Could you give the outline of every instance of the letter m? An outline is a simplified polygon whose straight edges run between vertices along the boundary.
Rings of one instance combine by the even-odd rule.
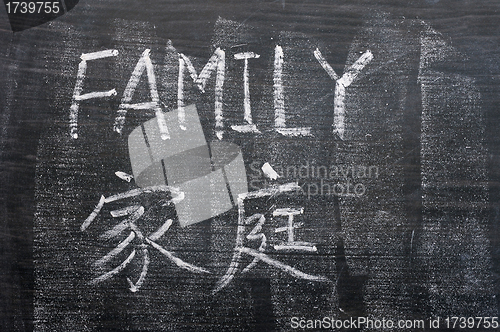
[[[188,57],[181,53],[179,55],[178,93],[178,116],[180,127],[185,131],[184,92],[184,74],[186,67],[193,81],[202,93],[204,93],[206,84],[213,71],[216,70],[215,95],[215,122],[216,134],[219,139],[221,139],[223,134],[223,113],[222,115],[223,104],[222,100],[223,96],[223,87],[225,76],[225,52],[219,48],[217,48],[207,63],[198,75],[194,67]]]

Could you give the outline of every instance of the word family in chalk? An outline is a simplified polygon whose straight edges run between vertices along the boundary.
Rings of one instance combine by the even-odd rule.
[[[146,49],[138,61],[124,90],[114,124],[114,131],[121,134],[124,126],[128,110],[155,110],[157,120],[162,139],[166,140],[170,138],[169,131],[165,119],[157,89],[154,67],[150,58],[150,50]],[[203,93],[208,80],[215,71],[214,103],[215,123],[215,132],[219,140],[223,138],[225,128],[223,107],[224,85],[226,70],[226,52],[218,47],[200,72],[197,72],[189,58],[182,53],[178,54],[179,60],[177,90],[177,101],[178,123],[181,129],[186,130],[184,92],[185,75],[186,71],[197,88]],[[312,55],[335,83],[333,125],[333,132],[343,139],[345,129],[344,125],[345,111],[344,101],[347,87],[355,80],[366,65],[374,58],[370,50],[361,55],[357,61],[346,69],[342,76],[338,75],[323,56],[320,50],[316,49]],[[84,82],[88,62],[100,59],[119,56],[119,52],[115,50],[106,50],[98,52],[86,53],[81,55],[70,111],[70,133],[72,138],[78,138],[78,112],[82,102],[90,99],[116,96],[117,92],[114,88],[106,91],[98,91],[83,93]],[[290,128],[286,126],[285,101],[285,95],[283,85],[283,69],[284,57],[283,48],[276,44],[274,52],[273,92],[274,110],[274,130],[285,136],[312,136],[310,127]],[[233,55],[235,60],[240,60],[244,62],[243,76],[243,101],[244,123],[240,125],[234,125],[230,127],[233,131],[251,133],[261,133],[252,119],[251,100],[249,82],[249,62],[261,56],[253,52],[242,52]],[[144,72],[146,72],[150,94],[150,102],[131,103],[136,88]]]
[[[296,182],[282,185],[277,185],[238,196],[238,221],[236,241],[231,262],[225,274],[219,278],[212,293],[217,293],[229,284],[237,274],[244,254],[254,259],[240,271],[244,275],[260,262],[275,268],[296,278],[319,282],[331,282],[328,278],[318,275],[309,274],[271,257],[270,254],[282,252],[309,253],[316,253],[317,249],[314,243],[302,241],[296,238],[295,230],[301,227],[301,223],[296,223],[296,218],[304,213],[304,209],[300,207],[272,208],[271,220],[267,221],[263,213],[254,213],[251,217],[246,217],[245,202],[249,200],[263,198],[269,199],[281,194],[290,194],[300,188]],[[123,218],[123,220],[100,236],[103,241],[117,238],[126,231],[130,234],[108,253],[93,263],[94,267],[103,272],[121,253],[126,250],[130,252],[126,258],[115,267],[93,279],[89,283],[94,286],[124,272],[125,268],[133,261],[136,256],[142,256],[142,267],[141,272],[136,282],[127,277],[130,291],[135,292],[139,290],[145,281],[150,263],[150,250],[157,250],[178,267],[199,274],[212,274],[209,270],[189,263],[179,258],[158,243],[161,238],[165,235],[173,223],[173,219],[168,219],[152,233],[146,234],[140,229],[139,222],[148,211],[141,205],[134,204],[110,211],[112,218]],[[174,205],[184,199],[184,193],[173,187],[164,185],[134,189],[107,197],[102,196],[95,208],[79,228],[84,232],[92,223],[101,211],[105,204],[149,194],[164,194],[173,198],[167,199],[160,199],[155,203],[163,206]],[[264,229],[265,223],[274,225],[274,234],[283,234],[282,240],[270,240],[274,236],[265,233]]]

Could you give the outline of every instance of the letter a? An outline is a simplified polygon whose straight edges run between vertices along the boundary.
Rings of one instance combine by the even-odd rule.
[[[160,107],[160,103],[159,96],[157,91],[155,75],[154,74],[153,65],[149,56],[150,50],[146,49],[139,60],[133,72],[125,89],[114,125],[114,131],[115,131],[121,134],[125,123],[125,118],[127,113],[127,109],[143,110],[147,109],[151,109],[155,110],[156,116],[158,122],[160,134],[162,139],[165,140],[170,138],[163,112]],[[151,102],[138,103],[134,104],[130,104],[137,85],[144,70],[146,70],[151,98]]]

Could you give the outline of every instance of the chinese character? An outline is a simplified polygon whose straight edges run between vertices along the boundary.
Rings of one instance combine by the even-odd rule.
[[[264,197],[272,197],[282,193],[291,192],[301,190],[297,183],[289,183],[239,195],[238,200],[238,225],[236,243],[232,260],[226,274],[220,278],[213,292],[216,293],[229,284],[235,276],[239,267],[242,255],[245,254],[253,257],[252,262],[241,271],[242,275],[251,269],[260,261],[285,272],[297,278],[321,282],[331,282],[328,278],[303,272],[291,266],[272,258],[266,253],[267,245],[267,236],[262,232],[262,228],[266,222],[266,218],[263,214],[257,213],[247,218],[245,217],[244,200]],[[299,209],[287,208],[281,208],[273,210],[273,216],[288,216],[288,221],[287,226],[276,228],[274,233],[287,232],[287,241],[278,245],[274,245],[273,248],[278,251],[287,250],[295,250],[311,252],[316,252],[317,248],[313,243],[296,241],[293,230],[299,226],[294,223],[294,216],[298,215],[303,213],[303,208]],[[246,245],[246,242],[260,241],[258,249],[253,249]],[[245,236],[245,234],[252,225],[254,226],[249,233]]]
[[[121,242],[112,250],[101,258],[94,262],[95,267],[102,268],[115,257],[126,249],[130,250],[128,257],[120,264],[111,270],[91,280],[90,283],[95,285],[111,278],[123,271],[132,261],[136,255],[142,255],[142,270],[137,282],[134,283],[130,278],[127,278],[131,291],[136,292],[143,284],[147,275],[150,262],[149,251],[154,248],[164,255],[173,263],[179,267],[195,273],[211,273],[203,268],[188,263],[177,257],[169,251],[159,245],[156,241],[162,237],[168,230],[172,224],[172,219],[168,219],[160,227],[150,234],[146,235],[138,228],[137,223],[145,214],[145,210],[144,206],[138,205],[131,205],[123,208],[111,211],[111,216],[114,218],[127,217],[111,229],[102,234],[101,238],[106,240],[114,238],[118,236],[126,230],[130,231],[129,236]],[[85,231],[100,212],[104,204],[142,195],[154,193],[163,193],[170,194],[173,198],[160,200],[159,202],[162,206],[166,206],[177,203],[183,200],[184,194],[176,188],[165,185],[158,185],[139,189],[135,189],[108,197],[101,196],[101,199],[93,211],[87,218],[81,226],[81,230]]]

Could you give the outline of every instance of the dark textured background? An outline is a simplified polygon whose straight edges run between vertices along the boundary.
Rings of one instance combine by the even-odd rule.
[[[495,1],[274,1],[187,1],[152,3],[144,1],[81,1],[73,10],[52,22],[13,35],[3,10],[0,15],[1,180],[1,255],[0,327],[2,331],[164,331],[289,331],[292,315],[310,318],[364,316],[397,320],[451,316],[499,316],[500,139],[498,106],[500,91],[500,4]],[[188,261],[216,270],[216,277],[198,277],[163,263],[161,255],[152,256],[152,268],[141,291],[131,294],[122,276],[94,288],[85,284],[93,275],[89,253],[97,258],[98,235],[107,228],[101,225],[83,234],[78,228],[100,198],[135,187],[114,177],[114,170],[130,171],[126,140],[111,130],[122,92],[143,49],[150,48],[161,98],[168,108],[175,107],[176,59],[167,42],[192,59],[198,71],[218,45],[227,49],[224,116],[229,125],[242,122],[241,62],[230,60],[233,53],[247,50],[262,54],[259,60],[250,60],[253,120],[265,133],[259,136],[230,133],[224,138],[241,146],[248,174],[253,161],[285,166],[312,163],[319,165],[355,164],[380,166],[380,178],[366,182],[367,194],[359,199],[324,197],[311,199],[295,198],[308,211],[305,236],[321,244],[319,256],[283,258],[293,265],[335,280],[334,286],[300,281],[260,263],[252,273],[238,277],[215,297],[210,293],[217,277],[224,273],[231,257],[236,227],[234,211],[186,229],[174,227],[163,244]],[[311,54],[318,46],[338,74],[359,57],[360,51],[370,49],[375,56],[346,95],[346,139],[340,141],[330,133],[334,85]],[[85,83],[85,91],[116,88],[119,96],[109,101],[82,102],[79,124],[82,136],[75,142],[68,137],[68,117],[80,54],[110,48],[119,49],[119,58],[96,62]],[[277,41],[285,48],[285,76],[289,125],[314,127],[315,138],[283,138],[272,133],[272,51]],[[213,140],[213,78],[204,96],[191,91],[187,97],[197,105],[207,139]],[[129,112],[124,136],[154,114],[145,112]],[[148,97],[143,80],[135,96],[140,100]]]

